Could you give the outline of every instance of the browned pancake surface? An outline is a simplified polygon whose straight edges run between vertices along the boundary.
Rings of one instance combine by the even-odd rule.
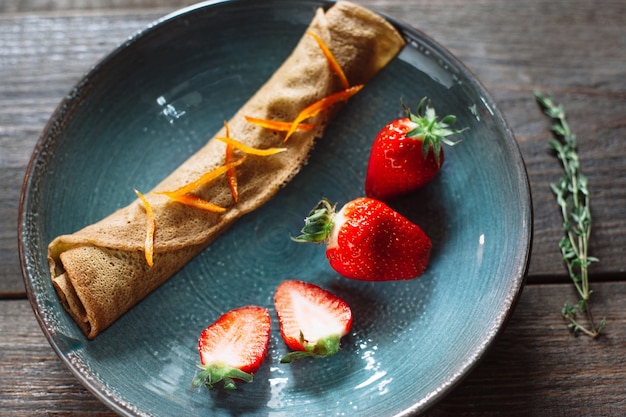
[[[265,203],[299,171],[338,106],[323,112],[306,122],[317,125],[312,131],[297,131],[285,144],[284,135],[246,122],[244,116],[286,121],[294,120],[300,111],[312,103],[343,89],[313,37],[305,34],[289,57],[273,75],[229,121],[230,137],[256,148],[286,147],[288,151],[267,157],[248,155],[244,163],[238,167],[239,201],[235,204],[225,178],[221,178],[195,191],[195,195],[229,209],[224,214],[217,214],[176,203],[164,196],[152,192],[145,195],[154,210],[156,221],[154,267],[148,267],[144,257],[146,214],[142,203],[137,200],[98,222],[71,234],[57,237],[49,244],[48,255],[53,283],[65,308],[79,325],[88,338],[93,338],[138,302],[164,282],[209,244],[235,220]],[[403,39],[386,20],[366,9],[348,2],[339,2],[327,11],[318,10],[308,29],[318,35],[330,49],[344,71],[351,85],[364,84],[392,59],[404,44]],[[196,179],[205,173],[224,164],[225,143],[212,139],[151,191],[171,191]],[[225,136],[224,128],[214,136]]]

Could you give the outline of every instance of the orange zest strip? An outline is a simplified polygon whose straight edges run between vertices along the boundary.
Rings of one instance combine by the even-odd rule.
[[[161,192],[158,194],[162,194],[179,203],[189,206],[201,209],[212,212],[218,213],[222,213],[226,211],[226,208],[220,206],[203,199],[191,194],[181,194],[174,192]]]
[[[170,196],[172,199],[171,195],[183,195],[189,193],[203,185],[207,184],[220,176],[225,173],[231,168],[236,167],[240,165],[244,162],[245,156],[238,160],[224,165],[214,169],[204,174],[197,179],[173,191],[161,192],[155,192],[158,194],[164,194]]]
[[[295,132],[297,125],[303,121],[318,114],[323,111],[329,108],[333,105],[339,102],[345,101],[357,93],[364,87],[360,84],[330,95],[315,102],[301,111],[293,122],[284,140],[287,141],[291,135]]]
[[[138,197],[142,202],[144,206],[146,213],[146,235],[145,239],[144,248],[145,258],[149,267],[153,267],[154,241],[154,235],[156,226],[154,214],[153,210],[151,205],[142,193],[135,189],[134,190]]]
[[[235,202],[239,201],[238,200],[238,185],[236,171],[236,167],[231,167],[226,173],[227,177],[227,181],[232,195]],[[230,144],[227,144],[225,154],[225,164],[231,163],[235,160],[234,151],[234,146]],[[226,137],[230,137],[230,133],[228,124],[225,120],[224,123]]]
[[[322,39],[313,32],[307,31],[307,34],[315,39],[327,60],[331,69],[339,78],[342,85],[344,89],[349,89],[350,85],[341,67],[332,53]]]
[[[272,130],[279,131],[288,131],[291,127],[292,123],[290,122],[277,121],[273,120],[256,118],[248,116],[244,116],[247,122]],[[301,123],[297,125],[296,130],[311,130],[315,127],[313,124]]]
[[[245,153],[260,156],[268,156],[283,152],[287,150],[287,148],[273,148],[261,149],[250,147],[238,141],[231,138],[225,137],[215,137],[215,139],[221,141],[238,149]]]
[[[227,179],[230,190],[234,200],[236,203],[238,200],[238,183],[236,173],[236,168],[232,166],[227,172]],[[234,154],[234,149],[235,149],[233,145],[228,144],[226,148],[225,157],[225,163],[227,164],[232,163],[235,157]]]

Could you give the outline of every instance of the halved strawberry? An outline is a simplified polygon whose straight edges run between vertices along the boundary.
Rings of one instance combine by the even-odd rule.
[[[192,387],[198,387],[204,384],[208,388],[214,387],[218,382],[223,381],[225,389],[236,389],[235,380],[241,380],[247,382],[252,382],[253,378],[252,374],[257,371],[266,355],[270,335],[271,321],[268,309],[254,306],[247,306],[232,310],[224,314],[214,323],[201,332],[198,342],[198,348],[201,362],[200,371],[192,381]]]
[[[460,133],[464,130],[454,130],[449,127],[457,118],[451,114],[439,120],[433,108],[425,104],[426,98],[420,101],[415,115],[405,107],[406,117],[395,120],[386,125],[377,135],[372,146],[366,174],[365,187],[366,196],[382,200],[386,200],[416,190],[429,182],[437,175],[444,161],[444,152],[441,143],[452,145],[456,143],[446,137]]]
[[[382,202],[371,198],[358,198],[344,205],[339,212],[335,212],[335,206],[325,198],[311,211],[299,236],[292,239],[299,242],[326,242],[326,255],[332,268],[346,278],[369,281],[405,280],[417,277],[423,273],[428,265],[432,246],[431,240],[421,228]]]
[[[340,339],[349,332],[352,322],[352,315],[350,307],[343,299],[316,285],[302,281],[292,280],[283,281],[277,288],[274,299],[275,306],[279,321],[281,334],[285,342],[293,351],[283,357],[280,363],[286,363],[305,357],[323,357],[335,354],[340,349]]]

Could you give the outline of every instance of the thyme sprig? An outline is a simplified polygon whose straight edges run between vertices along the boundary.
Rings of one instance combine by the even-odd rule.
[[[593,338],[597,338],[607,323],[604,317],[599,324],[595,324],[590,305],[590,297],[592,292],[589,286],[588,268],[593,263],[600,262],[597,258],[588,255],[591,227],[591,214],[587,179],[582,173],[580,168],[576,137],[570,129],[563,107],[555,103],[550,95],[537,91],[534,96],[545,112],[554,122],[551,128],[554,138],[549,141],[549,146],[561,163],[563,174],[557,182],[550,184],[551,189],[561,210],[564,234],[560,240],[559,245],[566,268],[579,296],[578,302],[573,305],[566,302],[561,312],[574,334],[581,332]],[[588,325],[582,324],[576,315],[585,315]]]

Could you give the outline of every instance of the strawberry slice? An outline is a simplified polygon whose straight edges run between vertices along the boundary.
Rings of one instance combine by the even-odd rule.
[[[294,280],[288,280],[283,282],[277,287],[274,299],[275,306],[279,321],[281,334],[286,344],[294,351],[287,354],[281,359],[281,363],[288,363],[294,360],[309,357],[322,357],[334,355],[340,349],[340,339],[349,332],[352,322],[352,315],[350,307],[343,299],[320,287],[310,283]]]
[[[240,380],[246,382],[252,382],[254,373],[258,370],[266,354],[270,337],[271,321],[268,309],[254,306],[247,306],[232,310],[224,314],[214,323],[201,332],[198,342],[198,347],[201,363],[199,368],[203,370],[195,376],[191,385],[196,388],[204,384],[208,388],[213,388],[218,382],[223,381],[225,389],[236,389],[235,380]]]
[[[298,242],[326,242],[326,253],[330,266],[344,277],[357,280],[374,281],[405,280],[416,278],[422,274],[428,266],[432,245],[431,240],[421,228],[379,200],[368,198],[358,198],[344,205],[340,211],[336,212],[335,207],[329,200],[323,199],[309,214],[300,235],[292,239]]]
[[[431,181],[439,172],[444,161],[444,154],[442,143],[452,146],[457,143],[450,140],[447,136],[458,134],[465,130],[454,130],[449,127],[457,120],[455,116],[449,115],[439,120],[433,108],[425,104],[426,97],[419,103],[416,114],[405,108],[406,117],[395,120],[386,125],[376,136],[371,151],[366,174],[365,185],[366,196],[382,200],[387,200],[417,190]]]

